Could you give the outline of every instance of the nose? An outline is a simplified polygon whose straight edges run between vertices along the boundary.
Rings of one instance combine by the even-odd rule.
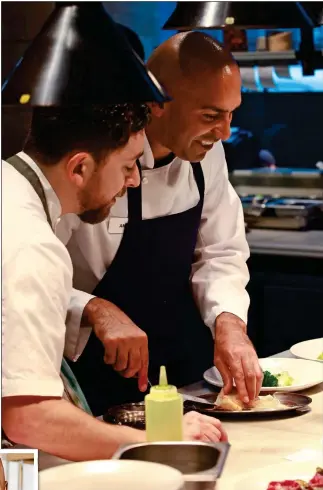
[[[126,187],[138,187],[140,184],[140,176],[138,167],[135,165],[131,174],[127,179],[126,183]]]
[[[232,114],[225,114],[221,120],[220,122],[219,120],[213,131],[217,138],[218,139],[222,139],[220,140],[225,141],[230,138],[231,132],[231,127],[230,127],[232,119]]]

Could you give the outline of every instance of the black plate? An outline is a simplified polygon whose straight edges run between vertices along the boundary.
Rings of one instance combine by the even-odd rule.
[[[284,406],[283,408],[262,410],[225,411],[214,407],[210,407],[190,401],[184,401],[184,413],[195,410],[201,413],[220,418],[224,416],[244,417],[275,416],[291,415],[291,413],[300,414],[310,411],[309,405],[313,401],[310,397],[296,393],[285,392],[277,392],[273,394]],[[138,403],[132,403],[116,406],[109,409],[103,418],[105,422],[121,425],[125,425],[140,429],[145,429],[145,407],[143,401]],[[199,396],[210,401],[215,401],[217,397],[217,393]]]

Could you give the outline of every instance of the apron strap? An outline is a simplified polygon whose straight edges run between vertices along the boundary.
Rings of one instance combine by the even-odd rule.
[[[7,159],[7,162],[13,166],[19,173],[27,179],[32,186],[35,191],[40,199],[42,203],[49,225],[53,228],[48,207],[48,205],[43,187],[40,180],[38,176],[32,168],[22,159],[17,155],[15,155]]]
[[[200,202],[203,206],[204,201],[205,187],[205,183],[203,171],[202,167],[200,162],[191,162],[191,164],[193,171],[196,183],[199,191],[200,197]]]
[[[86,412],[92,415],[92,413],[80,386],[77,381],[77,380],[64,357],[63,356],[60,375],[64,386],[64,394],[66,399]],[[35,171],[22,159],[17,154],[7,159],[7,162],[15,168],[21,175],[27,179],[37,194],[41,201],[49,223],[52,229],[53,228],[50,216],[48,205],[43,187],[39,178]]]
[[[140,185],[135,188],[127,188],[128,206],[128,223],[137,223],[142,221],[142,183],[141,185],[142,174],[141,165],[138,159],[136,163],[138,168],[140,176]]]

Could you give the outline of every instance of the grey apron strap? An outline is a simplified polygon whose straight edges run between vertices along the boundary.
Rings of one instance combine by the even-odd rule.
[[[79,384],[78,383],[76,378],[63,356],[60,376],[63,382],[65,398],[66,398],[72,403],[80,408],[84,411],[92,415],[92,413]],[[27,179],[37,194],[41,201],[49,223],[52,229],[53,228],[44,189],[39,178],[33,169],[22,159],[17,154],[7,159],[7,162],[15,168],[21,175]]]

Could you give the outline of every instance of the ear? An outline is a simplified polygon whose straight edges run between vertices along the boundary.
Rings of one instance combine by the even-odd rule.
[[[151,112],[154,117],[160,117],[164,114],[165,110],[165,104],[163,103],[159,103],[153,102],[148,104],[147,104],[150,108]]]
[[[80,189],[84,188],[90,179],[94,172],[96,168],[96,164],[93,158],[89,153],[84,152],[80,152],[73,155],[67,160],[66,165],[67,174],[70,182]]]

